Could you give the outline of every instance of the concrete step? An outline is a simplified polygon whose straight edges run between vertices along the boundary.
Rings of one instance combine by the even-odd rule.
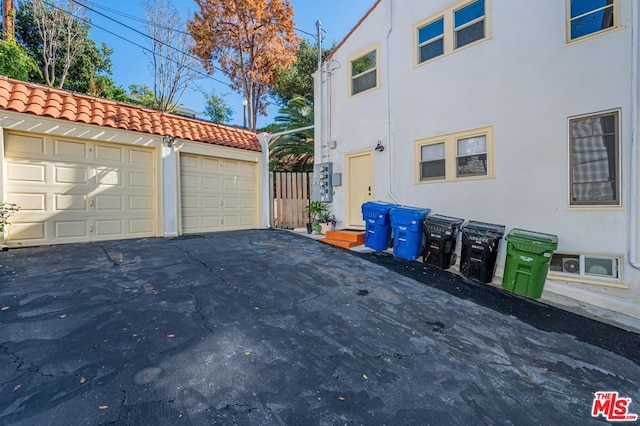
[[[326,232],[326,238],[320,239],[319,241],[329,244],[348,249],[354,247],[359,246],[364,244],[365,240],[365,231],[344,229],[342,230],[335,230]]]

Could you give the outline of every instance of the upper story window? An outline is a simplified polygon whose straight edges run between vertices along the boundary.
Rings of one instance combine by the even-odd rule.
[[[574,40],[594,34],[598,33],[616,26],[619,0],[567,0],[568,6],[569,21],[568,26],[568,41]]]
[[[618,112],[611,112],[601,114],[571,119],[569,120],[570,131],[570,206],[587,206],[620,205],[620,184],[619,179],[620,171],[618,147],[619,132],[618,117]]]
[[[448,54],[458,49],[489,37],[491,32],[487,12],[490,7],[491,0],[477,0],[473,1],[460,2],[422,21],[415,26],[415,33],[417,48],[416,64],[419,64],[430,60],[439,56]]]
[[[440,55],[444,54],[444,19],[441,18],[418,29],[419,62],[423,62]]]
[[[373,50],[355,59],[350,61],[351,75],[351,95],[355,95],[377,87],[377,50]]]
[[[484,26],[485,24],[485,9],[484,0],[480,0],[466,6],[454,12],[455,49],[484,38],[485,34]]]

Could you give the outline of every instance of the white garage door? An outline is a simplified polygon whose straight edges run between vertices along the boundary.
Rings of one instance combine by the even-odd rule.
[[[226,230],[245,229],[255,229],[257,225],[257,168],[255,163],[197,155],[180,154],[182,232],[186,234]]]
[[[90,141],[14,134],[8,134],[5,140],[5,154],[7,174],[6,190],[7,200],[21,206],[21,212],[10,220],[8,240],[12,244],[28,245],[144,237],[155,236],[156,201],[154,153],[152,149]]]

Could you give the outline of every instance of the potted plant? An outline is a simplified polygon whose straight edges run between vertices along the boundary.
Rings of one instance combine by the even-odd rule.
[[[0,202],[0,247],[5,248],[4,244],[5,240],[5,234],[7,227],[10,223],[8,222],[8,218],[20,210],[20,207],[15,204],[7,202]]]
[[[309,215],[309,222],[307,226],[308,233],[315,232],[319,234],[325,234],[327,230],[333,230],[337,222],[335,217],[330,211],[328,203],[319,201],[311,201],[306,209]]]

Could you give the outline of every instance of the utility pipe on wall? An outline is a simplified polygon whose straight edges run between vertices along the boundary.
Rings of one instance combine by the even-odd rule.
[[[391,82],[390,71],[390,37],[393,29],[392,16],[392,0],[388,0],[388,17],[389,29],[386,38],[386,57],[387,101],[387,121],[386,125],[387,135],[386,134],[387,142],[388,172],[387,175],[388,179],[387,186],[387,195],[397,204],[401,204],[393,193],[393,157],[392,159],[393,144],[391,140],[391,90],[390,86]]]
[[[640,134],[639,124],[640,82],[639,64],[640,32],[640,19],[639,6],[637,0],[632,2],[631,49],[631,118],[630,134],[631,160],[631,170],[629,220],[629,226],[630,232],[628,256],[629,262],[633,268],[640,270],[640,263],[637,258],[638,244],[638,145]]]

